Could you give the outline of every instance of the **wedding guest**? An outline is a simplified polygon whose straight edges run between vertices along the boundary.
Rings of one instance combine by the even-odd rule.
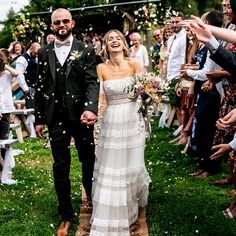
[[[194,70],[188,69],[183,72],[183,76],[188,76],[192,78],[196,81],[198,87],[198,95],[197,105],[195,113],[195,124],[194,141],[196,146],[199,165],[199,171],[189,174],[198,178],[205,178],[213,174],[219,173],[220,169],[220,165],[219,161],[212,161],[210,158],[211,152],[211,148],[213,144],[213,140],[216,128],[215,123],[219,116],[220,102],[220,92],[221,84],[216,84],[212,85],[211,89],[205,89],[206,83],[205,83],[208,79],[206,74],[221,68],[209,58],[210,54],[208,52],[204,66],[199,70]],[[209,22],[207,23],[213,25],[221,26],[223,22],[223,15],[221,12],[213,10],[205,16],[205,22]]]
[[[131,46],[130,51],[131,58],[137,58],[141,66],[142,71],[148,71],[149,69],[149,61],[148,54],[147,50],[145,46],[141,44],[141,41],[142,39],[140,34],[136,32],[133,32],[130,36],[130,38],[132,42],[133,46]]]
[[[169,55],[167,43],[170,36],[171,36],[170,31],[171,30],[169,26],[167,26],[163,28],[162,33],[162,43],[160,48],[159,57],[159,71],[162,78],[162,79],[166,80],[167,73],[167,69],[168,53]]]
[[[48,34],[46,38],[46,43],[49,44],[51,42],[55,39],[55,35],[53,34]]]
[[[160,55],[159,55],[162,44],[163,39],[162,37],[163,33],[162,35],[162,31],[161,29],[157,29],[153,31],[153,38],[155,39],[155,43],[152,50],[153,60],[155,61],[153,61],[155,66],[157,67],[159,63]]]
[[[20,42],[15,42],[14,44],[13,42],[12,49],[10,51],[12,60],[11,62],[12,64],[13,60],[16,60],[17,58],[18,57],[24,53],[24,47],[22,43]]]
[[[235,92],[236,94],[235,79],[236,77],[231,75],[230,73],[224,70],[218,70],[207,74],[208,78],[214,83],[219,80],[222,81],[222,85],[224,90],[224,95],[221,102],[221,106],[220,110],[219,117],[223,117],[233,109],[236,105],[236,99]],[[228,24],[231,28],[235,30],[236,16],[235,11],[236,13],[236,7],[234,11],[233,10],[234,5],[231,5],[233,1],[227,0],[222,0],[222,4],[224,15],[226,15],[228,19]],[[214,140],[214,144],[226,143],[230,142],[233,138],[235,131],[236,131],[233,126],[230,130],[224,131],[217,129]],[[225,185],[232,184],[232,177],[233,173],[231,169],[231,173],[229,177],[215,181],[216,185]],[[224,44],[226,49],[231,52],[235,53],[236,49],[236,44],[230,43],[225,42]],[[225,155],[225,161],[231,161],[229,155]],[[230,165],[231,167],[234,165]]]
[[[235,156],[236,146],[236,132],[232,141],[228,143],[219,144],[212,147],[213,153],[211,156],[212,161],[213,160],[217,160],[223,157],[228,154],[231,156],[231,167],[232,171],[235,171],[235,164],[236,160]],[[236,122],[236,109],[234,109],[224,117],[219,119],[217,122],[217,127],[220,129],[226,130],[231,128]],[[234,192],[234,198],[232,202],[229,207],[224,210],[223,213],[227,218],[235,219],[236,217],[236,192]],[[234,185],[234,189],[236,189],[236,176],[232,174],[232,180]]]
[[[34,108],[34,99],[35,89],[37,78],[38,63],[37,59],[38,51],[39,50],[41,46],[38,42],[33,42],[35,43],[32,43],[29,49],[21,56],[17,58],[16,63],[16,70],[19,71],[19,75],[21,78],[21,80],[25,80],[26,83],[28,87],[28,89],[24,90],[25,94],[25,105],[27,109],[32,108]]]
[[[8,49],[10,51],[11,61],[10,63],[11,67],[15,69],[16,67],[16,62],[17,58],[21,56],[24,52],[25,48],[23,44],[20,42],[15,42],[11,43]],[[13,88],[13,96],[17,99],[22,99],[20,98],[24,97],[24,93],[22,88],[19,84],[20,80],[19,82],[18,79],[14,81]],[[26,84],[22,87],[27,90],[29,88],[27,87],[26,83],[24,83]],[[26,85],[26,87],[24,87],[25,85]]]
[[[73,216],[73,211],[71,197],[71,185],[69,176],[71,163],[70,144],[72,135],[75,142],[75,146],[82,164],[82,181],[87,197],[87,204],[91,207],[91,194],[93,170],[95,158],[94,152],[95,148],[93,134],[93,125],[96,120],[96,116],[98,107],[98,96],[99,88],[97,80],[95,54],[94,50],[91,46],[87,46],[83,43],[72,36],[72,30],[75,24],[71,14],[67,9],[59,8],[54,11],[51,16],[51,27],[55,35],[55,41],[40,49],[38,53],[39,66],[38,73],[38,81],[36,86],[35,101],[35,114],[36,132],[40,138],[45,138],[44,129],[44,125],[48,126],[49,135],[53,159],[54,184],[58,200],[58,213],[60,217],[60,223],[57,229],[57,236],[68,235],[71,228]]]
[[[127,86],[131,84],[134,74],[141,72],[140,64],[137,59],[130,59],[128,46],[124,36],[120,31],[114,29],[106,33],[104,37],[104,47],[102,53],[104,63],[98,65],[97,70],[99,79],[103,89],[103,93],[107,101],[107,105],[102,119],[93,177],[93,191],[92,195],[93,207],[90,236],[101,235],[105,236],[116,235],[128,235],[141,225],[136,221],[140,212],[144,214],[148,196],[148,189],[150,181],[144,162],[145,129],[144,124],[144,119],[138,111],[138,106],[137,102],[130,99],[128,94],[125,90]]]
[[[171,103],[172,106],[175,110],[179,126],[182,126],[183,120],[183,118],[181,112],[181,94],[178,93],[177,88],[178,83],[177,83],[180,78],[180,72],[181,66],[185,63],[186,45],[187,39],[185,30],[179,24],[184,18],[184,14],[180,12],[176,12],[178,13],[172,15],[171,18],[171,26],[174,34],[170,37],[169,38],[167,43],[168,51],[167,73],[166,77],[168,82],[173,84],[171,86],[175,87],[176,89],[176,93]],[[178,143],[181,139],[181,135],[175,139],[169,142],[174,143]]]
[[[4,48],[1,48],[0,51],[0,105],[0,112],[1,116],[0,123],[0,139],[8,139],[8,137],[10,129],[10,113],[14,111],[15,109],[12,96],[12,91],[11,86],[12,82],[16,79],[18,72],[9,65],[10,63],[10,54],[8,50]],[[8,177],[7,171],[3,171],[8,168],[7,167],[9,164],[9,160],[5,160],[3,165],[3,169],[1,179],[1,183],[10,185],[16,183],[16,181]],[[4,160],[5,158],[5,154],[6,150],[1,148],[1,155]]]

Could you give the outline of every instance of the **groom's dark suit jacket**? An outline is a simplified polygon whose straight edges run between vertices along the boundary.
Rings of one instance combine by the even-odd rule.
[[[84,110],[88,110],[97,114],[99,86],[97,80],[96,68],[95,53],[92,47],[86,46],[80,41],[74,38],[71,50],[66,61],[66,74],[64,77],[64,83],[65,93],[63,94],[68,114],[71,121],[76,124],[80,124],[80,117]],[[56,57],[54,47],[54,41],[45,47],[39,50],[38,57],[39,61],[38,78],[35,96],[35,124],[45,124],[50,125],[52,121],[55,106],[56,74]],[[73,60],[73,57],[70,61],[70,53],[75,51],[79,53],[82,52],[81,56]]]

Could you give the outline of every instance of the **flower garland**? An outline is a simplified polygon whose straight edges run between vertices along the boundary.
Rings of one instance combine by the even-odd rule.
[[[31,41],[36,41],[40,42],[42,36],[44,36],[44,32],[47,28],[47,26],[44,22],[40,17],[30,17],[29,13],[24,14],[22,13],[15,17],[14,22],[11,27],[10,29],[14,39],[17,41],[21,41],[22,42],[26,45]]]

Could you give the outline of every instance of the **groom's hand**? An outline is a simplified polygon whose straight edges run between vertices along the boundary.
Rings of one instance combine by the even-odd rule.
[[[44,130],[44,125],[36,125],[35,129],[37,134],[41,139],[45,139],[46,137],[43,130]]]
[[[93,112],[89,111],[84,111],[81,116],[80,119],[82,124],[89,125],[91,125],[95,123],[97,119],[97,117]]]

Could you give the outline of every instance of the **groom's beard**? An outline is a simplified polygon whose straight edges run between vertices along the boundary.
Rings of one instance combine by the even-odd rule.
[[[72,29],[59,29],[55,31],[54,32],[57,38],[61,40],[62,41],[63,41],[67,38],[69,37],[72,32]]]

